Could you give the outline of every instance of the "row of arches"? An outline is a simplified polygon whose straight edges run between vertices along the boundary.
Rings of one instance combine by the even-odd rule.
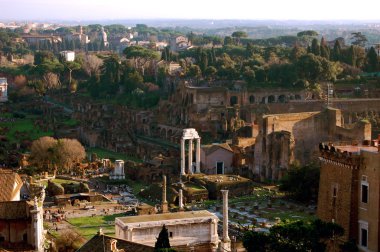
[[[281,94],[283,95],[272,95],[261,97],[255,97],[254,95],[250,95],[248,99],[249,104],[253,104],[260,103],[264,104],[273,103],[285,103],[291,100],[302,100],[301,95],[298,94],[294,95],[287,95]],[[233,106],[239,103],[239,100],[237,96],[231,96],[230,99],[230,106]]]

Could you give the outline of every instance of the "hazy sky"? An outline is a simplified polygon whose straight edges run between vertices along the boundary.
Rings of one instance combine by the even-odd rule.
[[[351,0],[346,1],[338,0],[227,0],[144,0],[26,0],[0,0],[0,19],[56,19],[72,20],[117,19],[140,19],[163,18],[204,19],[267,19],[290,20],[321,20],[332,19],[337,20],[341,19],[360,20],[380,20],[380,0],[361,0],[359,1]]]

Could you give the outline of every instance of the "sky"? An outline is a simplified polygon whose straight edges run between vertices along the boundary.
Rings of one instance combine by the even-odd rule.
[[[380,20],[380,0],[362,0],[358,1],[352,0],[271,0],[163,0],[43,0],[0,0],[0,20],[71,20],[75,21],[96,20],[139,19],[220,19],[275,20]]]

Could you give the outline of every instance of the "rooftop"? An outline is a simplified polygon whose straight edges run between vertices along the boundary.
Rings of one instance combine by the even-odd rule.
[[[0,169],[0,202],[5,201],[9,201],[13,200],[16,196],[16,195],[20,193],[20,190],[23,184],[23,183],[19,175],[10,170],[8,170]]]
[[[172,220],[190,219],[201,218],[217,218],[215,215],[206,210],[203,210],[199,211],[194,211],[180,212],[168,213],[152,215],[146,215],[134,216],[117,218],[126,224],[131,223],[153,222],[155,221]]]

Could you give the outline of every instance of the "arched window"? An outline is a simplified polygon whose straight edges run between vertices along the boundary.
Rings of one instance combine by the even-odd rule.
[[[233,106],[238,103],[238,99],[237,96],[231,96],[230,101],[230,105]]]
[[[268,98],[268,103],[274,103],[275,101],[275,96],[274,95],[270,95]]]
[[[255,103],[255,98],[252,94],[249,98],[249,103],[251,104]]]

